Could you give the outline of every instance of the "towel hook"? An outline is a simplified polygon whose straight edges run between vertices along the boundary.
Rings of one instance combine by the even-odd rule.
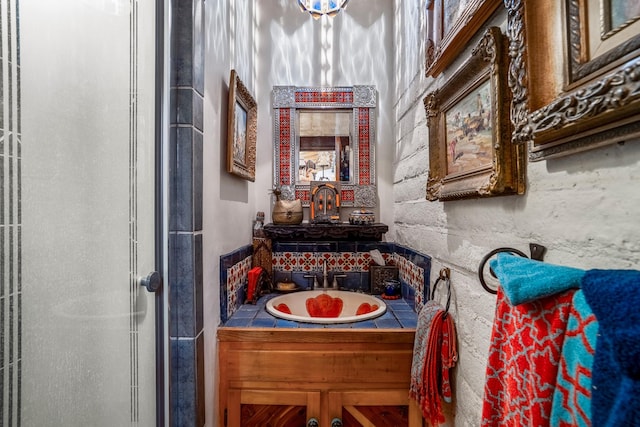
[[[431,291],[430,298],[432,301],[434,298],[436,289],[440,281],[444,281],[447,286],[447,300],[445,308],[443,315],[443,318],[447,316],[449,310],[451,297],[450,274],[450,268],[441,268],[438,279],[437,278]]]
[[[517,249],[508,247],[502,247],[493,250],[486,255],[485,256],[480,263],[478,271],[479,280],[484,289],[491,294],[497,294],[497,290],[488,286],[484,278],[484,268],[489,259],[500,252],[505,252],[515,254],[525,258],[528,258],[526,254]],[[543,261],[544,255],[547,247],[530,242],[529,247],[530,247],[531,259],[539,261]],[[491,275],[495,278],[497,278],[491,267],[489,270]]]

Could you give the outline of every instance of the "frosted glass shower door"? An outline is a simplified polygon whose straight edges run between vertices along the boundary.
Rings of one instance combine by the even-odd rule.
[[[5,354],[2,369],[2,406],[0,426],[156,426],[155,343],[155,296],[140,286],[138,279],[155,269],[154,212],[155,165],[154,160],[155,114],[155,0],[1,0],[2,37],[3,129],[2,161],[3,263],[2,331]]]

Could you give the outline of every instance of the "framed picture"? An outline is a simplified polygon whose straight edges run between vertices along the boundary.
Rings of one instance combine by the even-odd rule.
[[[510,92],[507,83],[507,59],[504,47],[505,38],[498,27],[489,27],[461,69],[440,88],[424,97],[424,102],[429,130],[429,176],[427,186],[427,199],[441,201],[524,193],[525,146],[511,144],[511,126],[509,111]]]
[[[502,0],[425,0],[427,37],[425,57],[426,75],[435,77],[451,63],[458,56],[465,46],[502,2]]]
[[[636,50],[640,47],[640,2],[624,0],[567,0],[565,6],[572,19],[567,19],[566,24],[568,29],[569,69],[569,84],[575,83],[581,79],[610,66],[615,61]]]
[[[231,70],[229,96],[227,151],[227,171],[249,181],[255,181],[256,148],[257,128],[257,106],[256,102],[238,76],[235,70]]]
[[[508,31],[510,35],[512,56],[522,60],[513,61],[510,76],[520,76],[510,83],[514,91],[522,94],[520,104],[516,108],[527,113],[515,128],[514,141],[530,144],[529,160],[536,161],[563,156],[640,136],[640,61],[640,3],[636,1],[615,0],[541,0],[534,5],[522,0],[508,2]],[[557,49],[557,41],[564,37],[566,49]]]

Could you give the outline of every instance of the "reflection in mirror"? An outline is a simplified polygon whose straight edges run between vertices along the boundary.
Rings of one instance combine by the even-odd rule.
[[[312,181],[330,181],[351,182],[352,151],[350,147],[352,114],[350,110],[324,111],[298,111],[298,142],[299,151],[297,168],[298,172],[297,183],[308,183]]]

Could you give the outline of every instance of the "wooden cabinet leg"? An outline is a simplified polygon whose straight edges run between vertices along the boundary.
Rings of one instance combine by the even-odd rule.
[[[423,427],[423,420],[421,410],[417,402],[413,399],[409,399],[409,427]]]
[[[241,427],[241,391],[236,389],[231,389],[228,391],[227,418],[227,422],[226,427]]]

